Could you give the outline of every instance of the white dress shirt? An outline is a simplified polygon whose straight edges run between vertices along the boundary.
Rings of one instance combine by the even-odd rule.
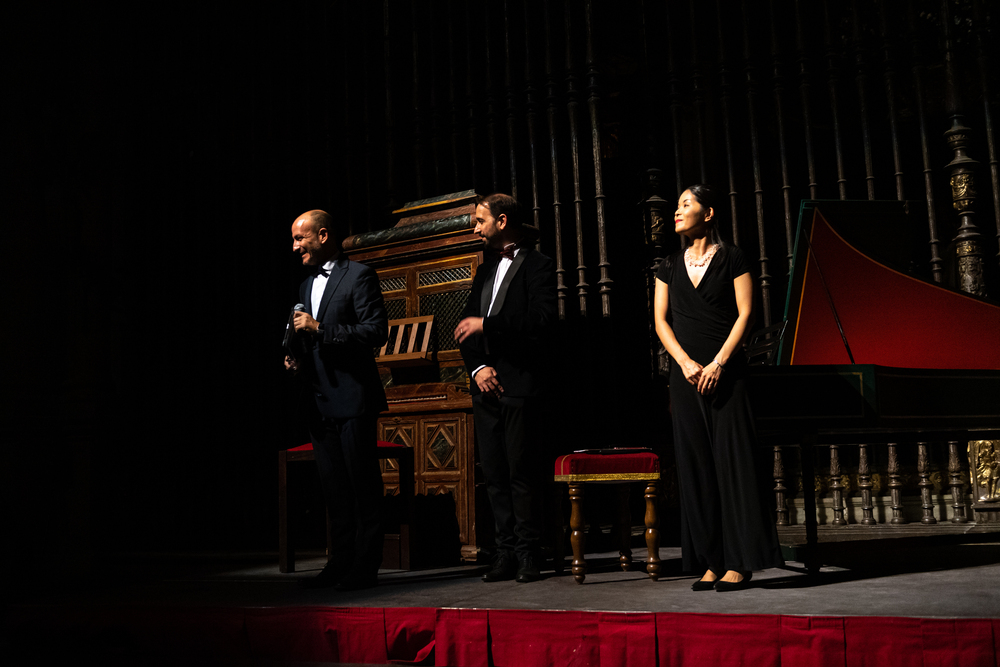
[[[514,261],[505,257],[501,257],[499,261],[494,279],[490,304],[486,316],[490,316],[500,286],[508,270]],[[477,373],[485,367],[485,365],[481,365],[472,372],[472,378],[474,379]],[[513,254],[516,257],[521,248],[515,248]],[[484,339],[484,346],[489,353],[488,344]]]
[[[318,317],[318,312],[321,302],[329,277],[318,272],[313,281],[311,296],[311,311],[314,318]],[[324,263],[322,267],[328,274],[335,265],[337,257],[336,257]]]
[[[508,270],[514,261],[502,256],[499,262],[494,280],[490,304],[486,316],[490,315],[500,286]],[[516,257],[520,249],[515,247],[514,256]]]

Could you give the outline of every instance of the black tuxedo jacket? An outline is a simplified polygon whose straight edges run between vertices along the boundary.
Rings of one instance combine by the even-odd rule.
[[[300,302],[306,305],[306,309],[321,325],[323,336],[304,336],[306,366],[303,370],[306,378],[312,383],[317,407],[322,416],[332,419],[345,419],[366,415],[374,416],[388,407],[374,357],[374,349],[383,345],[388,337],[388,320],[376,272],[370,268],[341,256],[332,269],[317,313],[312,313],[311,296],[314,277],[307,278],[300,287]]]
[[[484,334],[468,337],[460,347],[469,374],[482,365],[495,367],[504,396],[513,398],[535,396],[542,392],[552,365],[553,333],[557,315],[554,263],[550,258],[533,249],[525,248],[518,251],[501,284],[491,311],[489,306],[500,256],[490,251],[486,262],[477,270],[468,303],[461,317],[484,317]],[[474,396],[480,393],[476,382],[471,380],[471,391]]]

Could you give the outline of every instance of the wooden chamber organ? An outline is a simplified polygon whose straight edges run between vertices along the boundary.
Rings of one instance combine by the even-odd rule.
[[[471,190],[408,203],[393,213],[399,219],[393,228],[352,236],[345,240],[344,249],[350,258],[377,270],[390,323],[407,318],[433,316],[428,353],[421,359],[426,363],[414,363],[410,353],[406,364],[396,366],[383,354],[377,358],[389,406],[378,422],[378,439],[414,448],[415,490],[417,495],[453,497],[462,559],[473,561],[477,559],[476,516],[475,442],[469,379],[453,333],[468,300],[473,278],[483,259],[483,242],[474,232],[475,193]],[[398,492],[398,472],[393,461],[382,461],[386,494]],[[387,350],[400,349],[396,339],[405,334],[404,326],[391,327]]]

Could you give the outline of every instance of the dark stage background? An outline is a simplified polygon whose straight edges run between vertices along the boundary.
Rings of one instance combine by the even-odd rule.
[[[577,394],[562,434],[568,443],[664,442],[668,427],[660,384],[653,372],[647,297],[651,263],[677,244],[671,233],[663,248],[646,244],[652,195],[663,195],[668,218],[677,194],[673,183],[706,180],[740,193],[732,210],[749,256],[770,256],[771,318],[780,320],[786,281],[784,191],[792,207],[810,194],[799,120],[788,120],[790,186],[782,189],[775,115],[769,16],[779,18],[781,66],[788,71],[786,104],[798,97],[792,2],[751,3],[752,49],[744,61],[738,19],[719,29],[730,49],[733,140],[724,139],[714,10],[699,3],[594,2],[591,22],[593,53],[589,58],[584,4],[417,2],[208,4],[11,6],[3,9],[8,46],[4,198],[3,471],[7,567],[66,580],[92,572],[99,554],[116,551],[276,548],[276,450],[305,441],[295,424],[291,386],[281,367],[280,335],[304,272],[290,252],[289,226],[296,214],[318,207],[346,217],[354,233],[389,227],[391,210],[407,201],[474,187],[480,193],[520,186],[518,196],[541,224],[543,252],[556,254],[546,110],[556,108],[566,277],[563,362]],[[878,199],[897,198],[879,57],[878,3],[859,2],[869,57],[872,116]],[[943,167],[952,157],[941,136],[950,123],[939,103],[944,87],[938,42],[928,37],[928,124],[943,254],[956,228]],[[816,127],[817,198],[840,198],[828,117],[820,111],[828,74],[818,45],[810,61]],[[913,97],[904,91],[900,123],[908,200],[926,201]],[[856,122],[844,120],[851,169],[846,198],[869,199]],[[992,192],[984,168],[977,203],[988,272],[996,271]],[[968,122],[979,133],[973,157],[987,162],[977,70],[970,66],[961,73],[969,95]],[[574,192],[566,120],[571,104],[578,106],[580,193]],[[758,75],[759,151],[746,116],[746,68]],[[843,113],[856,110],[854,70],[843,70]],[[605,238],[612,283],[601,282],[599,237]],[[920,248],[913,271],[929,276],[928,249]],[[817,3],[804,3],[806,26],[821,20]],[[963,23],[968,61],[975,62],[973,30]],[[581,200],[579,258],[572,205]],[[754,199],[767,188],[766,226]],[[848,69],[849,39],[833,44]],[[834,30],[850,32],[850,18],[833,17]],[[973,2],[957,2],[957,15],[973,16]],[[732,149],[735,177],[730,187],[725,153]],[[530,141],[524,118],[537,120],[537,140]],[[596,139],[602,182],[596,181],[592,139]],[[543,6],[551,6],[551,29],[544,31]],[[699,66],[689,46],[704,43]],[[577,265],[585,265],[585,287],[578,285]],[[552,64],[546,63],[547,35],[552,37]],[[758,223],[769,236],[758,246]]]

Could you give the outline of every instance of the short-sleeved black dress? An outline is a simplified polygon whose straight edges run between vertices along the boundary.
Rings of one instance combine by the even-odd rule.
[[[754,462],[755,432],[752,412],[745,385],[746,361],[742,348],[729,357],[715,393],[705,397],[686,381],[678,363],[671,364],[670,387],[674,440],[682,516],[683,570],[700,573],[709,568],[720,577],[728,570],[744,572],[783,565],[775,524],[757,482]],[[728,337],[739,315],[733,280],[751,269],[739,248],[726,244],[714,256],[697,288],[690,281],[681,252],[665,259],[656,276],[668,286],[668,320],[681,347],[693,360],[706,367],[712,361]]]

